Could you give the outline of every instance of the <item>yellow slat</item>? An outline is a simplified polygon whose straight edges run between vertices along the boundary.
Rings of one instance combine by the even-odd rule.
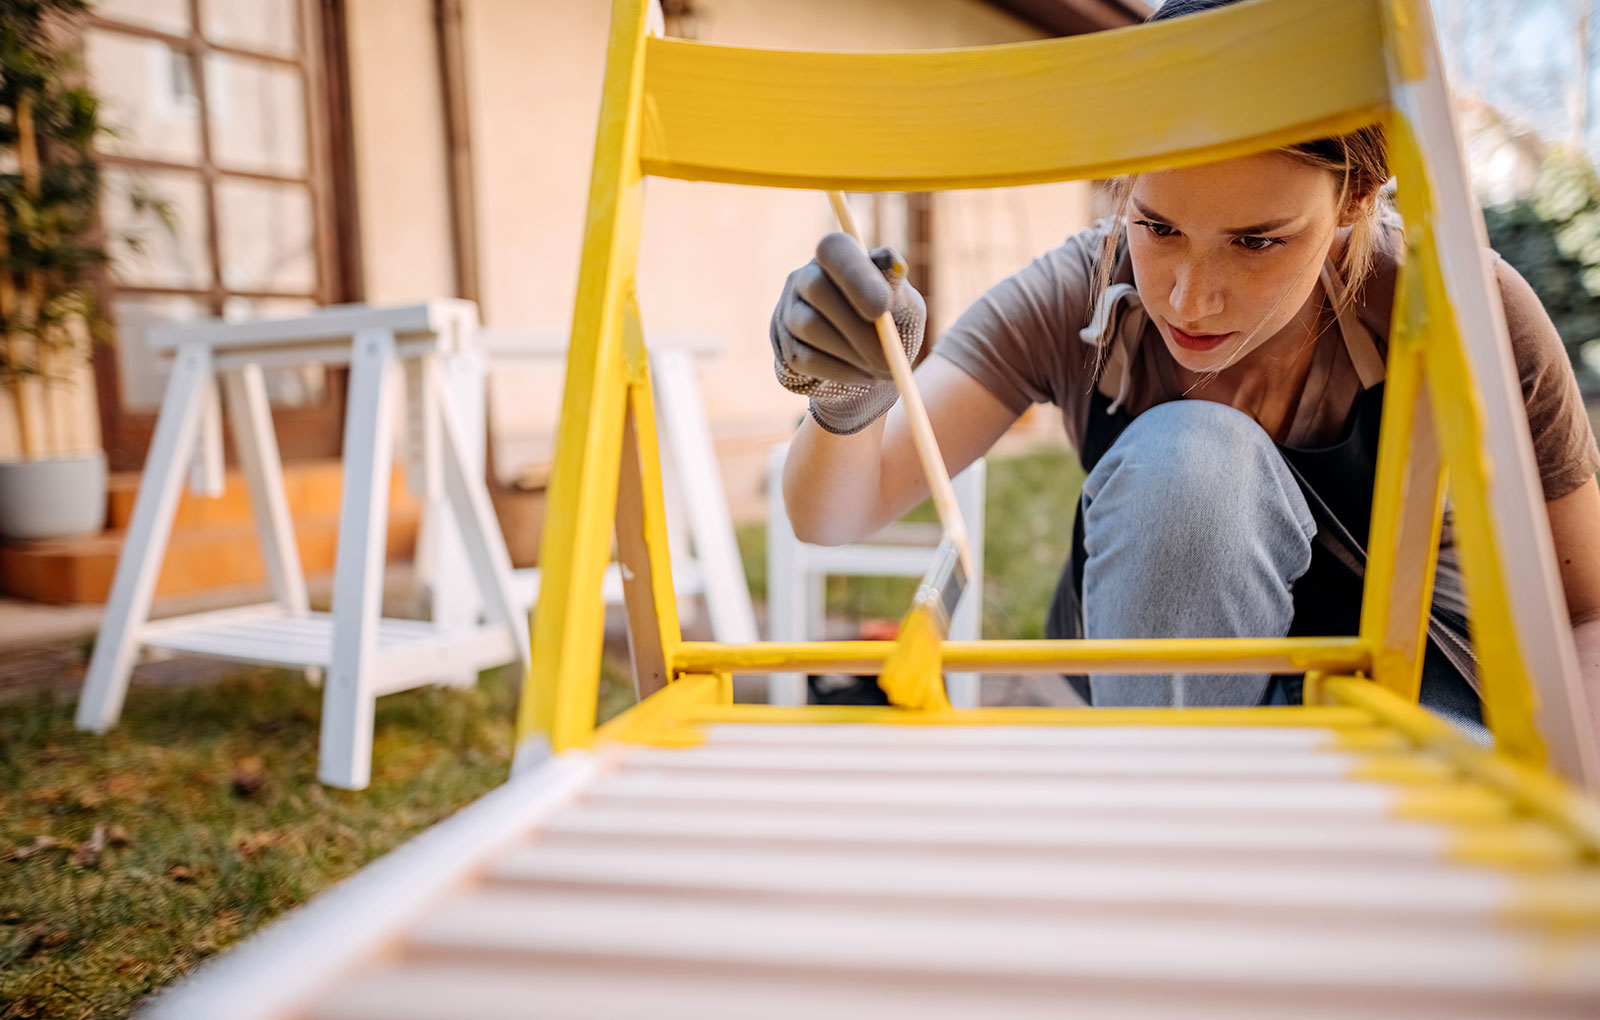
[[[1085,36],[1011,45],[908,53],[810,53],[739,48],[660,38],[647,40],[643,163],[646,174],[752,185],[863,190],[934,190],[1088,178],[1219,159],[1351,130],[1381,118],[1389,98],[1378,0],[1340,0],[1336,3],[1243,4],[1199,17]]]

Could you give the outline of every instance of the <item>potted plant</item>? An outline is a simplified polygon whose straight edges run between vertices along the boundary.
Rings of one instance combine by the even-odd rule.
[[[91,334],[101,331],[93,275],[107,259],[96,210],[101,179],[93,145],[101,129],[97,99],[74,66],[68,19],[87,12],[87,0],[27,0],[0,4],[0,391],[9,407],[11,441],[0,455],[0,538],[31,539],[95,532],[103,527],[106,505],[106,465],[93,415],[93,388],[90,381]]]

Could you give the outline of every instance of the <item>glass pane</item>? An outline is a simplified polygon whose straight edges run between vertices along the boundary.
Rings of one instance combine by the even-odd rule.
[[[264,375],[269,401],[273,406],[286,407],[316,405],[322,403],[327,395],[327,369],[321,364],[309,364],[290,368],[266,369]],[[233,295],[228,298],[224,306],[224,317],[230,321],[298,316],[314,311],[317,306],[311,300],[288,299],[254,299]]]
[[[123,285],[205,289],[211,288],[212,274],[206,235],[206,215],[200,175],[178,171],[141,171],[107,166],[103,174],[102,214],[108,234],[108,244],[117,281]]]
[[[212,152],[216,163],[222,168],[290,176],[307,175],[305,110],[301,77],[296,70],[262,62],[213,53],[206,58],[207,109],[210,120]]]
[[[196,321],[208,317],[205,307],[199,300],[185,297],[155,297],[123,296],[113,301],[112,312],[115,345],[123,407],[129,410],[150,410],[158,406],[170,371],[170,363],[152,353],[146,343],[146,334],[149,327],[168,323]]]
[[[286,185],[248,180],[224,179],[217,184],[217,197],[223,278],[228,290],[314,293],[316,286],[316,276],[311,203],[308,189],[301,185]]]
[[[203,34],[209,42],[283,56],[294,56],[298,51],[297,37],[298,31],[295,0],[204,0],[202,7]]]
[[[86,61],[91,80],[104,104],[104,122],[113,132],[101,138],[100,147],[109,153],[197,165],[201,157],[198,107],[189,57],[159,41],[92,29],[86,33]]]
[[[190,33],[189,0],[98,0],[93,6],[95,14],[107,19],[154,29],[185,37]]]

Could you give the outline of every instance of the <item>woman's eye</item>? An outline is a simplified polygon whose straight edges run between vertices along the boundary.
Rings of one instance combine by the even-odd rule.
[[[1169,225],[1145,220],[1137,220],[1134,224],[1147,228],[1157,237],[1165,238],[1173,235],[1175,232]]]
[[[1245,236],[1238,238],[1238,242],[1247,250],[1259,252],[1284,243],[1283,239],[1258,236]]]

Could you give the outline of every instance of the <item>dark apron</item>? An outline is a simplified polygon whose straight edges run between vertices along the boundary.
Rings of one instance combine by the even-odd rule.
[[[1310,506],[1318,528],[1308,571],[1293,587],[1294,614],[1289,636],[1353,635],[1358,632],[1382,407],[1383,383],[1378,383],[1358,395],[1339,441],[1326,447],[1300,448],[1277,444]],[[1436,592],[1430,618],[1421,694],[1423,704],[1481,722],[1475,664],[1467,637],[1467,621],[1459,602],[1446,593]],[[1073,529],[1072,550],[1047,617],[1045,634],[1053,639],[1082,637],[1083,572],[1086,555],[1081,498]],[[1108,413],[1113,401],[1095,387],[1079,456],[1085,472],[1091,471],[1134,418],[1124,407]],[[1263,700],[1301,704],[1303,679],[1299,676],[1274,677]],[[1086,702],[1090,701],[1088,678],[1068,676],[1067,680]]]

